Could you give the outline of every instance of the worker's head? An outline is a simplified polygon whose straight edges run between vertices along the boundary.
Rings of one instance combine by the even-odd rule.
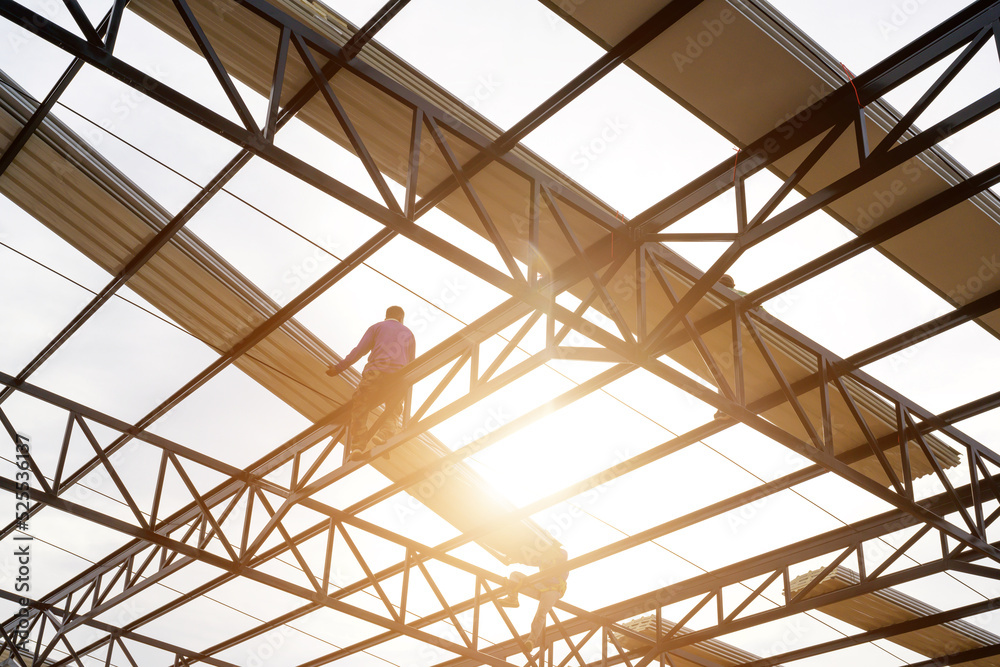
[[[726,274],[719,279],[719,283],[726,287],[730,289],[735,289],[735,281],[730,275]]]
[[[398,321],[401,323],[403,322],[405,313],[401,307],[397,306],[391,306],[386,310],[385,319],[393,319]]]

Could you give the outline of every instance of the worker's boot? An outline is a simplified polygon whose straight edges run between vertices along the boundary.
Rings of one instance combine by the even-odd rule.
[[[401,430],[397,420],[391,419],[385,422],[376,433],[372,439],[372,446],[380,446],[384,444]]]
[[[365,459],[367,455],[367,449],[365,446],[366,442],[364,436],[364,430],[356,435],[352,428],[347,442],[347,446],[349,451],[348,458],[351,461],[359,461]]]
[[[518,593],[521,589],[523,580],[527,577],[525,574],[515,570],[510,576],[508,585],[504,587],[509,591],[507,595],[497,600],[498,604],[504,607],[515,608],[519,607]]]
[[[519,603],[518,596],[515,592],[504,597],[498,599],[497,601],[500,606],[510,608],[515,608],[519,607]]]

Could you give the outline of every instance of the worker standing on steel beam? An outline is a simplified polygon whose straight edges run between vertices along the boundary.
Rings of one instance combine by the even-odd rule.
[[[568,571],[567,567],[568,555],[564,549],[556,544],[550,544],[541,554],[538,560],[539,572],[545,574],[544,578],[532,584],[525,584],[526,575],[516,571],[510,575],[510,590],[507,596],[498,600],[499,604],[506,607],[519,607],[518,594],[523,591],[538,598],[538,606],[531,625],[530,635],[526,642],[529,651],[540,645],[547,615],[559,599],[564,595],[567,588]]]
[[[404,393],[396,384],[395,380],[400,370],[415,358],[415,339],[413,333],[403,323],[405,313],[400,306],[391,306],[386,310],[385,319],[369,327],[355,348],[339,363],[327,369],[327,376],[336,376],[359,360],[366,353],[370,353],[359,383],[353,395],[349,431],[349,460],[363,460],[371,447],[366,447],[367,418],[371,410],[380,405],[384,405],[384,422],[371,441],[372,446],[380,445],[399,432]]]

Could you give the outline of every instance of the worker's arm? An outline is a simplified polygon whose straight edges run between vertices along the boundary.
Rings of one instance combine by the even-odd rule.
[[[361,358],[365,354],[370,352],[373,346],[375,337],[375,327],[373,324],[365,333],[357,345],[342,361],[335,365],[329,367],[326,373],[330,376],[336,376],[348,368]]]

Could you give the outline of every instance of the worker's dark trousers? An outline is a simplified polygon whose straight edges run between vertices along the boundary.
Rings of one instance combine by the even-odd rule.
[[[377,369],[364,369],[362,377],[354,393],[351,413],[350,438],[353,446],[362,446],[362,438],[367,429],[367,421],[370,411],[379,405],[383,405],[387,415],[383,425],[393,430],[397,429],[402,409],[403,395],[399,390],[394,388],[387,390],[385,384],[393,379],[394,373],[387,373]]]

